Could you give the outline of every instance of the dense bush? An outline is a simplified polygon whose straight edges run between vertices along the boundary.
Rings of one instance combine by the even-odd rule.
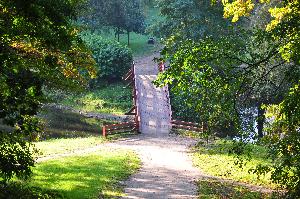
[[[97,78],[91,81],[91,87],[95,86],[104,81],[108,81],[109,82],[113,81],[120,80],[123,75],[128,71],[131,66],[133,59],[131,50],[127,47],[122,45],[117,42],[112,41],[104,39],[98,34],[87,31],[81,34],[81,37],[84,41],[90,48],[92,50],[93,56],[97,64],[97,69],[98,71]]]

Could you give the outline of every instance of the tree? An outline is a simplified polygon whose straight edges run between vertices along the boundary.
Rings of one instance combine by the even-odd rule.
[[[145,19],[141,11],[140,6],[138,0],[114,0],[110,1],[100,0],[90,0],[88,5],[93,8],[90,13],[85,14],[80,21],[90,26],[95,29],[106,27],[115,28],[115,36],[117,36],[119,42],[119,34],[126,30],[128,37],[128,46],[129,44],[129,36],[130,32],[143,33],[145,29]]]
[[[300,71],[299,60],[299,1],[280,1],[270,5],[271,17],[264,17],[262,23],[254,24],[250,17],[250,23],[246,20],[240,23],[242,29],[235,25],[230,29],[230,25],[218,37],[211,33],[198,39],[192,38],[188,34],[185,40],[176,41],[177,35],[184,35],[181,30],[172,32],[167,40],[166,47],[163,53],[163,59],[170,61],[170,68],[161,74],[157,83],[162,85],[167,83],[172,84],[176,92],[187,96],[187,100],[195,107],[199,114],[209,125],[209,131],[223,130],[227,128],[240,133],[239,137],[248,136],[255,130],[241,116],[246,114],[252,106],[258,106],[260,115],[265,117],[264,109],[270,114],[270,110],[274,107],[273,121],[264,130],[267,135],[263,140],[270,150],[269,154],[274,160],[272,166],[259,166],[255,172],[261,173],[272,171],[272,180],[281,184],[289,190],[292,196],[299,196],[300,179],[299,156],[299,84]],[[243,1],[237,0],[235,1],[222,1],[224,4],[226,17],[233,16],[233,21],[237,20],[240,16],[248,14],[254,9],[256,1],[247,0]],[[262,128],[263,118],[257,117],[260,132]],[[262,29],[263,24],[268,24],[266,28]],[[264,3],[275,1],[260,1]],[[269,24],[268,19],[272,20]]]
[[[229,23],[222,18],[223,11],[221,6],[212,6],[209,1],[187,0],[159,0],[158,5],[162,19],[156,23],[152,25],[149,29],[158,37],[167,38],[173,37],[178,41],[189,39],[199,39],[209,35],[212,36],[216,36],[224,33],[226,27]]]
[[[40,131],[38,119],[35,116],[40,106],[43,99],[42,86],[62,88],[65,87],[77,87],[84,84],[89,76],[95,76],[94,63],[89,51],[85,47],[77,36],[78,31],[71,24],[71,20],[74,19],[78,12],[77,7],[82,1],[56,0],[46,1],[42,0],[32,1],[17,0],[13,1],[0,0],[0,113],[0,177],[5,181],[9,180],[15,175],[18,177],[27,178],[31,173],[31,167],[34,166],[33,152],[31,149],[31,143],[34,134]]]
[[[285,93],[283,100],[278,104],[269,106],[269,114],[273,120],[268,129],[268,134],[265,140],[265,144],[271,149],[270,154],[274,162],[272,174],[272,178],[275,182],[283,184],[289,191],[290,197],[296,197],[300,195],[300,166],[299,147],[300,141],[299,129],[300,125],[299,94],[299,76],[300,78],[299,70],[294,70],[288,74],[291,86],[289,91]],[[249,14],[252,10],[261,5],[269,5],[269,13],[265,13],[265,17],[268,14],[271,20],[266,23],[266,31],[270,32],[277,41],[281,41],[277,48],[283,59],[293,64],[300,64],[300,39],[300,1],[291,1],[287,0],[281,1],[270,1],[260,0],[260,2],[248,0],[246,1],[223,1],[224,7],[224,16],[229,17],[233,16],[232,21],[235,22],[241,17]],[[264,169],[257,169],[263,173]]]
[[[274,37],[278,40],[283,40],[279,48],[279,49],[284,59],[288,60],[292,60],[299,63],[300,51],[300,14],[299,16],[300,8],[300,3],[298,0],[294,1],[286,0],[280,1],[270,0],[272,1],[260,0],[258,4],[257,1],[247,0],[243,1],[235,0],[231,2],[227,0],[222,1],[224,6],[224,17],[232,17],[232,22],[237,22],[240,17],[247,15],[254,9],[261,4],[268,4],[276,2],[274,6],[269,9],[269,13],[271,20],[266,26],[266,31],[272,31]]]
[[[185,99],[194,107],[201,117],[201,121],[207,121],[211,130],[221,133],[227,128],[233,133],[233,126],[237,130],[245,130],[246,110],[264,103],[266,104],[277,103],[283,98],[283,93],[287,92],[290,78],[282,74],[292,71],[299,71],[299,67],[292,64],[287,64],[280,56],[275,49],[277,44],[272,39],[271,35],[258,31],[254,34],[253,38],[247,38],[249,33],[241,30],[241,31],[216,39],[212,37],[208,37],[197,41],[182,42],[175,52],[172,46],[170,52],[167,48],[163,53],[167,56],[164,58],[170,60],[170,68],[165,72],[161,76],[160,82],[170,84],[176,94],[184,95]],[[248,125],[250,132],[254,131],[253,123]]]

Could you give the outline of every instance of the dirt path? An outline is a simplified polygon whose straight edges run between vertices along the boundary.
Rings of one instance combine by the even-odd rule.
[[[117,141],[118,142],[110,143],[107,146],[133,150],[140,156],[142,163],[140,170],[124,183],[126,196],[122,198],[133,199],[139,199],[143,198],[156,199],[163,199],[174,198],[178,199],[189,198],[196,198],[197,188],[195,182],[201,175],[200,170],[194,167],[193,168],[191,159],[188,153],[189,151],[189,146],[194,145],[196,141],[189,138],[185,138],[173,135],[167,135],[163,134],[159,136],[148,134],[141,134],[136,136]]]

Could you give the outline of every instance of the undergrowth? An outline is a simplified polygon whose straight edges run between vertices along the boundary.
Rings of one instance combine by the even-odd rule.
[[[248,183],[256,185],[260,185],[271,188],[275,188],[278,186],[272,183],[270,179],[270,173],[264,176],[258,176],[250,171],[260,164],[266,165],[270,164],[270,159],[266,158],[266,150],[264,147],[252,144],[249,144],[248,147],[249,154],[241,156],[240,161],[238,163],[235,155],[229,153],[235,144],[229,140],[216,140],[208,144],[205,142],[201,142],[193,149],[195,150],[194,157],[194,164],[200,168],[201,170],[210,175],[220,177],[226,179],[231,179],[236,181]]]
[[[124,114],[126,112],[131,108],[132,104],[132,87],[125,87],[125,84],[121,83],[108,84],[109,85],[92,90],[88,91],[84,91],[80,93],[69,93],[53,92],[48,92],[48,96],[53,99],[54,99],[56,103],[71,107],[78,110],[86,112],[105,113],[120,115]]]

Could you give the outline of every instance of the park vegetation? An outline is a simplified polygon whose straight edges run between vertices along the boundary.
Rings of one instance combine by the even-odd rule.
[[[267,157],[273,160],[271,165],[259,164],[254,172],[262,175],[271,172],[271,180],[286,189],[291,197],[299,196],[300,179],[299,154],[299,126],[300,122],[299,95],[300,60],[299,53],[299,1],[253,1],[249,0],[241,1],[176,1],[159,1],[161,13],[166,19],[157,24],[157,30],[165,39],[165,47],[163,51],[163,60],[170,61],[170,68],[160,75],[160,79],[156,83],[160,85],[170,84],[175,108],[182,110],[177,113],[177,117],[195,119],[199,122],[204,122],[207,127],[207,133],[214,134],[224,137],[229,136],[234,137],[238,147],[233,148],[238,155],[242,155],[246,146],[250,142],[255,142],[268,148]]]
[[[95,146],[106,141],[96,137],[92,134],[98,131],[98,125],[113,121],[97,121],[66,111],[42,107],[42,105],[50,101],[72,107],[77,110],[104,113],[123,114],[131,106],[129,89],[122,90],[121,78],[132,65],[133,57],[153,52],[157,47],[145,47],[147,37],[146,32],[162,39],[161,61],[169,63],[168,69],[160,75],[155,83],[159,86],[169,84],[174,117],[203,124],[206,130],[203,135],[229,138],[229,142],[217,141],[206,148],[199,145],[196,149],[195,163],[201,168],[201,162],[209,155],[236,163],[230,165],[230,169],[249,163],[249,172],[259,175],[262,180],[252,179],[246,173],[242,181],[274,187],[279,186],[286,190],[286,197],[295,198],[300,195],[300,21],[300,1],[282,0],[221,0],[110,0],[16,0],[12,1],[0,0],[0,191],[0,198],[11,196],[27,198],[60,198],[76,196],[80,198],[99,197],[99,187],[105,197],[121,196],[120,187],[116,184],[138,169],[139,161],[135,155],[127,151],[102,152],[97,155],[90,153],[82,157],[76,156],[54,160],[36,165],[35,159],[41,156],[35,147],[39,148],[46,155],[54,156],[69,151]],[[75,179],[81,175],[96,176],[83,182],[65,183],[59,178],[50,175],[67,173],[65,179]],[[218,183],[199,182],[200,189],[218,192],[211,187],[219,187]],[[206,170],[213,175],[228,175],[224,170]],[[68,191],[75,187],[90,187],[79,193]],[[36,142],[50,137],[58,136],[66,139]],[[237,193],[229,191],[227,197],[244,195],[243,191]],[[28,180],[31,176],[35,180],[24,183],[18,180]],[[127,34],[126,42],[121,42],[123,34]],[[258,192],[250,197],[264,197]],[[86,165],[92,165],[90,171],[85,170]],[[213,159],[208,164],[216,165]],[[66,147],[61,151],[58,146]],[[114,168],[115,173],[107,168]],[[44,131],[50,132],[45,136]],[[233,154],[228,158],[227,153]]]
[[[94,136],[93,133],[99,133],[99,125],[114,121],[96,121],[81,115],[45,106],[47,102],[56,102],[57,93],[85,92],[89,89],[112,82],[120,80],[122,75],[132,66],[132,53],[130,49],[116,42],[109,41],[97,35],[92,33],[93,29],[87,24],[82,24],[80,18],[85,15],[84,9],[91,2],[83,0],[56,0],[46,1],[42,0],[26,1],[21,0],[13,1],[0,0],[0,7],[0,153],[0,198],[60,198],[69,195],[61,190],[56,191],[47,185],[29,183],[30,178],[42,177],[38,173],[39,168],[49,166],[48,162],[36,165],[36,160],[39,156],[42,146],[47,146],[45,142],[35,145],[37,141],[52,138],[68,138],[66,142],[72,142],[69,138],[78,137],[79,142],[86,143],[82,137]],[[86,197],[93,197],[98,194],[99,183],[110,192],[117,188],[116,181],[123,179],[136,169],[139,163],[135,154],[130,154],[124,151],[123,156],[119,153],[103,154],[95,164],[95,169],[99,167],[105,167],[104,162],[112,162],[106,168],[115,167],[117,173],[110,174],[105,171],[99,175],[108,177],[102,182],[88,182],[95,185],[92,191],[82,196],[78,195],[79,198]],[[74,161],[74,168],[78,162],[83,163],[76,157],[70,158],[69,165]],[[53,151],[49,148],[43,151],[46,155],[51,155]],[[94,160],[93,154],[88,154],[86,160]],[[127,27],[125,31],[138,31],[131,28]],[[63,164],[62,160],[57,160],[55,164]],[[58,143],[62,144],[63,140],[59,139]],[[71,188],[67,184],[65,190]],[[92,137],[86,142],[91,143]],[[57,173],[57,170],[53,169],[53,173]],[[123,158],[130,162],[125,163]],[[127,108],[122,107],[122,112]],[[99,26],[99,30],[104,27]]]

